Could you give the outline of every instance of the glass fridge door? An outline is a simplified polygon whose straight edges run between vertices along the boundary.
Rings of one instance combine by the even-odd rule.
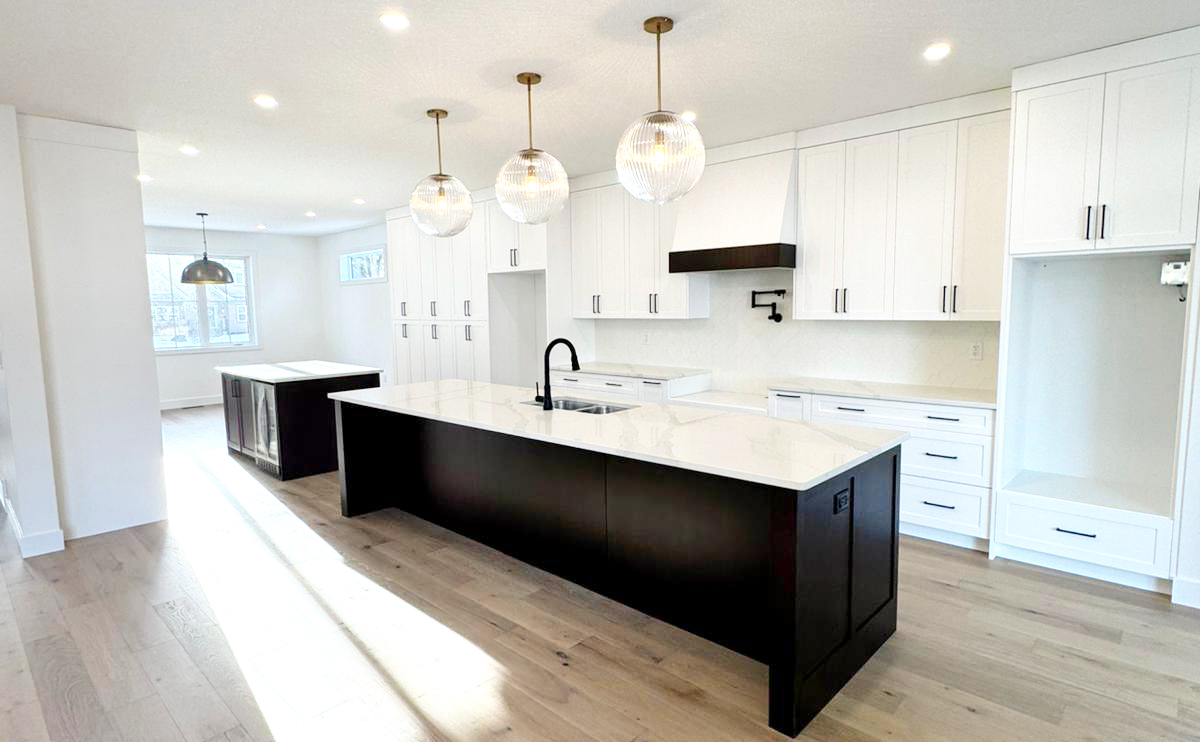
[[[254,400],[256,422],[255,449],[256,458],[275,464],[279,463],[278,437],[276,424],[275,403],[275,390],[273,385],[255,382],[254,387]]]

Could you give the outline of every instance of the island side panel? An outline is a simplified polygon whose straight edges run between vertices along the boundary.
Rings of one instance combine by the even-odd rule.
[[[405,507],[405,497],[419,501],[407,503],[406,509],[415,512],[423,509],[424,488],[423,477],[416,474],[419,461],[416,455],[416,437],[415,418],[334,400],[334,409],[342,512],[342,516],[353,517],[388,507]]]
[[[896,447],[815,488],[786,497],[777,497],[772,505],[772,595],[771,612],[772,656],[769,660],[769,725],[792,737],[800,732],[895,631],[898,551],[898,479],[900,450]]]
[[[280,456],[280,480],[287,480],[332,471],[338,466],[333,402],[327,395],[332,392],[379,387],[379,374],[363,374],[323,379],[301,380],[275,384],[276,408]]]

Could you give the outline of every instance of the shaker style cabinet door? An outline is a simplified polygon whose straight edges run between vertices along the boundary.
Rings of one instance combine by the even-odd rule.
[[[404,225],[412,221],[408,219],[391,219],[386,222],[388,279],[390,294],[392,318],[397,319],[403,317],[402,310],[406,308],[407,292],[407,268],[405,250],[405,230]]]
[[[488,235],[489,272],[511,272],[516,270],[513,257],[517,244],[516,224],[503,211],[495,199],[476,206],[485,211]]]
[[[393,327],[394,373],[395,384],[400,385],[412,383],[418,380],[413,378],[411,371],[412,350],[411,345],[413,340],[410,334],[413,329],[413,325],[403,322],[394,322]]]
[[[898,133],[889,133],[851,140],[846,143],[845,221],[843,247],[840,316],[851,319],[890,319],[892,315]]]
[[[1197,212],[1200,178],[1200,56],[1192,56],[1110,73],[1105,76],[1103,132],[1096,233],[1097,248],[1110,248],[1190,245],[1196,241]]]
[[[958,122],[958,145],[951,292],[951,317],[956,320],[981,321],[1000,321],[1003,276],[1006,198],[1009,149],[1010,111],[1002,111],[963,119]]]
[[[423,239],[431,241],[433,239],[421,231],[410,218],[402,220],[404,236],[404,261],[402,278],[406,285],[406,294],[402,313],[402,317],[411,318],[428,316],[428,312],[423,309],[425,301],[421,243]]]
[[[465,319],[468,315],[468,303],[471,299],[473,287],[472,278],[471,244],[473,227],[470,225],[457,235],[443,241],[442,250],[449,250],[449,262],[451,267],[450,280],[450,295],[445,298],[445,315],[439,310],[440,315],[456,319]]]
[[[604,317],[621,317],[625,315],[627,278],[626,267],[625,189],[619,184],[598,189],[599,224],[598,265],[598,315]]]
[[[599,199],[597,190],[588,190],[570,194],[571,217],[572,297],[572,313],[574,317],[594,319],[597,315],[598,276],[599,268]]]
[[[488,230],[486,210],[483,206],[476,204],[469,229],[470,257],[470,275],[469,318],[484,321],[488,315],[489,300],[488,279],[489,268],[488,263]]]
[[[958,122],[952,121],[899,131],[893,318],[899,320],[944,320],[950,317],[953,288],[951,279]]]
[[[658,204],[637,199],[623,192],[623,198],[626,211],[626,262],[628,278],[626,304],[628,317],[648,318],[654,316],[654,294],[658,288],[660,265],[660,242],[658,232]]]
[[[1071,251],[1094,248],[1097,235],[1097,214],[1105,85],[1105,75],[1091,77],[1020,91],[1015,96],[1012,175],[1010,252],[1014,254]]]
[[[837,143],[799,150],[798,160],[798,230],[797,263],[794,273],[794,292],[793,315],[794,319],[827,319],[839,316],[844,228],[846,162],[846,142]]]

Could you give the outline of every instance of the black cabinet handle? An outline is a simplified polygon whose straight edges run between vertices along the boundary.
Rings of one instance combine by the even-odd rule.
[[[776,396],[783,398],[796,399],[803,399],[803,395],[796,395],[781,393],[776,392]]]
[[[1097,537],[1096,534],[1090,534],[1056,527],[1055,531],[1067,534],[1079,536],[1089,538],[1095,539]]]
[[[407,328],[407,324],[402,324],[402,338],[408,339]]]
[[[842,292],[842,313],[848,313],[847,303],[848,293],[848,288],[843,287]]]
[[[620,387],[623,386],[621,383],[609,382],[605,382],[605,385],[610,386]]]
[[[513,248],[514,260],[514,267],[519,267],[519,248]]]
[[[465,341],[472,341],[471,330],[471,326],[467,325],[465,328]]]
[[[659,295],[656,293],[653,295],[654,299],[654,310],[653,310],[655,314],[659,313],[658,303],[658,299]]]
[[[562,381],[567,382],[571,382],[578,383],[578,379],[563,377]]]
[[[597,309],[597,313],[601,313],[601,296],[603,295],[597,295],[596,302]]]
[[[1099,239],[1105,239],[1106,217],[1107,205],[1105,204],[1101,206],[1100,218],[1099,235]]]
[[[402,300],[401,305],[401,315],[403,316],[407,316],[406,306],[407,302]]]
[[[435,325],[431,325],[431,335],[432,339],[436,340],[438,339],[437,330],[437,326]]]
[[[943,284],[942,297],[942,306],[941,311],[946,314],[947,308],[947,294],[948,286]]]
[[[1091,204],[1086,207],[1085,226],[1085,240],[1091,240],[1091,230],[1092,212],[1093,208]]]
[[[835,288],[833,308],[835,313],[838,313],[839,307],[840,289]]]
[[[955,510],[957,506],[953,506],[927,501],[921,501],[926,505],[939,508],[950,510]]]
[[[431,316],[435,316],[436,318],[436,301],[432,301],[430,302],[431,306]]]
[[[464,300],[464,316],[470,316],[469,300]]]
[[[864,412],[866,411],[862,408],[852,408],[848,407],[838,406],[836,409],[843,411]]]
[[[653,313],[653,295],[651,292],[648,296],[648,313]]]
[[[957,313],[957,292],[958,286],[954,285],[952,290],[951,313]]]
[[[642,383],[645,385],[661,385],[661,382],[655,381],[643,381]]]
[[[959,457],[955,455],[947,455],[925,452],[925,456],[932,457],[942,459],[953,460],[957,460]]]
[[[932,420],[945,421],[956,422],[960,422],[961,420],[957,418],[941,417],[942,416],[927,415],[926,418]]]

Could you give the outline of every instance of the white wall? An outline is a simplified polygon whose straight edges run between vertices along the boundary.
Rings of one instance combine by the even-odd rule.
[[[324,357],[320,270],[316,238],[252,233],[208,231],[209,255],[249,256],[251,260],[252,304],[257,330],[257,342],[253,348],[197,352],[191,351],[156,354],[159,400],[162,408],[168,408],[221,403],[220,377],[213,369],[219,365],[316,359]],[[197,253],[202,247],[201,230],[146,227],[145,232],[145,251]]]
[[[22,554],[28,556],[62,549],[63,536],[59,522],[42,357],[26,209],[16,111],[12,106],[0,106],[0,267],[0,366],[0,482],[6,502],[2,503],[14,527]]]
[[[384,369],[384,377],[380,382],[386,385],[395,378],[391,335],[389,287],[387,282],[344,284],[339,281],[339,256],[345,253],[383,246],[386,254],[387,232],[385,223],[318,238],[321,307],[326,360],[375,367]],[[400,267],[387,264],[389,280]]]
[[[702,320],[596,320],[596,358],[603,361],[657,364],[712,369],[714,389],[762,393],[769,382],[793,375],[976,388],[995,388],[999,324],[991,322],[801,321],[790,320],[791,272],[781,271],[736,271],[711,274],[711,318]],[[782,323],[767,321],[768,309],[750,309],[750,290],[788,289],[781,311],[785,318]],[[983,361],[968,360],[968,347],[974,341],[983,343]]]
[[[62,529],[69,539],[159,520],[166,516],[156,375],[151,347],[150,320],[140,190],[132,175],[138,172],[137,139],[132,131],[22,115],[18,119],[28,222],[41,335],[52,449]]]

